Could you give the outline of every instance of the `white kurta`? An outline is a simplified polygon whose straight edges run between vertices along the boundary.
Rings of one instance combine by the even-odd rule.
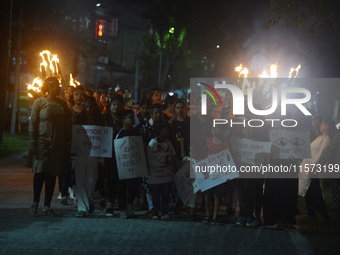
[[[93,202],[93,194],[95,189],[98,173],[98,166],[99,158],[95,157],[85,156],[77,156],[75,160],[75,174],[76,182],[75,191],[77,202],[78,211],[90,211],[90,206]]]
[[[312,171],[312,166],[311,168],[310,164],[318,164],[320,161],[326,150],[330,144],[330,140],[328,136],[320,136],[314,140],[311,144],[311,158],[309,159],[303,159],[302,164],[301,162],[302,169],[300,170],[302,170],[299,174],[299,189],[298,194],[301,196],[305,196],[311,182],[311,180],[309,176],[310,175],[314,174]],[[316,166],[313,170],[315,171]],[[305,169],[310,169],[308,173],[308,170]]]

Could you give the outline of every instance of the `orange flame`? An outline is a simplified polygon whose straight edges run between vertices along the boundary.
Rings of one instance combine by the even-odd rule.
[[[41,92],[41,88],[43,84],[42,80],[38,77],[37,77],[33,80],[32,84],[28,84],[27,82],[26,86],[27,84],[28,96],[32,98],[33,98],[33,95],[28,91],[32,91],[38,93],[36,94],[40,94]]]
[[[70,80],[69,85],[75,87],[79,86],[80,85],[81,85],[79,81],[77,81],[75,77],[74,79],[71,72],[70,74]]]
[[[247,79],[249,71],[248,70],[246,67],[243,67],[242,62],[239,66],[235,67],[235,72],[238,72],[239,73],[239,77],[243,76],[244,79],[243,80],[242,89],[246,95],[247,88],[250,88],[251,86],[250,82]]]
[[[239,66],[235,67],[235,71],[238,72],[239,72],[243,69],[242,62]]]
[[[58,60],[57,54],[54,54],[52,57],[50,65],[50,67],[53,72],[53,74],[57,74],[59,72],[58,68],[59,58]]]
[[[270,67],[270,78],[277,78],[278,76],[277,70],[278,66],[276,62],[275,64],[271,64]]]
[[[242,74],[244,78],[247,78],[249,72],[247,68],[242,66],[242,62],[239,66],[235,67],[235,71],[238,72],[239,72],[239,76],[240,78]]]
[[[42,58],[42,62],[40,65],[40,70],[45,76],[44,71],[45,73],[48,66],[50,74],[51,75],[53,75],[58,73],[59,72],[58,67],[59,60],[57,56],[57,54],[53,54],[53,56],[49,50],[45,50],[39,53]]]

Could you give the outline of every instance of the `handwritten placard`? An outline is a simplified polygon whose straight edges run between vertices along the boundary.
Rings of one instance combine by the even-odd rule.
[[[173,180],[173,173],[172,166],[173,164],[172,159],[172,155],[168,152],[164,152],[160,153],[152,153],[148,155],[149,169],[149,174],[148,178],[150,184],[158,184],[172,182]]]
[[[222,151],[209,156],[209,157],[194,164],[192,164],[194,174],[196,175],[195,178],[200,178],[201,180],[194,183],[195,185],[199,186],[199,189],[203,192],[214,187],[219,185],[229,180],[234,179],[240,177],[233,159],[228,148]],[[202,174],[205,177],[202,180]]]
[[[234,136],[231,143],[232,152],[234,157],[237,162],[244,163],[252,165],[256,165],[255,158],[256,160],[257,155],[265,153],[270,153],[271,149],[271,143],[269,142],[260,142],[247,139],[235,138]]]
[[[138,177],[147,176],[148,172],[145,153],[142,138],[141,136],[129,136],[118,139],[114,139],[114,143],[115,152],[117,163],[119,179],[129,179]]]
[[[112,143],[113,131],[112,127],[107,127],[92,125],[73,125],[72,130],[72,139],[71,152],[77,155],[83,156],[98,157],[112,157]]]
[[[310,131],[299,131],[277,130],[270,130],[270,141],[272,144],[272,159],[296,159],[309,158],[311,157],[310,136]]]

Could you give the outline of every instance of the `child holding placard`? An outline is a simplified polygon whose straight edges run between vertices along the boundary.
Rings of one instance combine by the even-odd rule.
[[[138,178],[132,178],[130,179],[122,179],[118,181],[118,203],[120,211],[120,218],[124,219],[132,217],[134,214],[133,203],[138,194]],[[140,136],[140,132],[134,128],[135,122],[134,110],[127,109],[122,111],[122,120],[123,126],[114,139],[117,139],[129,136]],[[117,153],[116,156],[117,158]]]
[[[153,209],[153,219],[158,219],[161,211],[161,219],[169,219],[168,209],[169,195],[171,182],[173,179],[174,162],[178,162],[177,161],[176,153],[173,146],[169,140],[170,127],[168,123],[163,121],[156,121],[153,126],[156,136],[148,143],[147,151],[149,162],[150,169],[149,184],[151,184],[152,189]],[[159,173],[164,170],[164,173]]]

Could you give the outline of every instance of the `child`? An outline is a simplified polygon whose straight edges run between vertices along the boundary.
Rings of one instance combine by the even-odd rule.
[[[138,194],[138,181],[137,177],[132,179],[126,179],[118,181],[118,203],[120,211],[120,218],[124,219],[132,217],[134,214],[133,203]],[[128,136],[140,136],[140,132],[134,128],[135,123],[134,110],[122,110],[122,120],[123,126],[118,133],[115,138],[116,139],[122,138]]]
[[[157,136],[151,140],[148,145],[147,149],[148,159],[153,155],[160,153],[164,153],[168,152],[172,156],[172,160],[167,160],[165,163],[172,173],[174,169],[173,162],[177,162],[176,154],[173,146],[169,140],[170,128],[169,123],[162,121],[156,121],[153,126],[154,130]],[[171,181],[162,183],[151,184],[152,189],[153,209],[153,219],[158,219],[160,211],[161,209],[161,219],[170,219],[168,212],[169,210],[168,206],[169,198],[169,194],[171,186]],[[160,201],[162,204],[162,208],[160,208]]]
[[[215,187],[204,192],[205,196],[205,203],[206,215],[203,221],[205,223],[209,223],[216,224],[217,222],[217,218],[219,207],[219,203],[222,195],[224,195],[226,191],[226,187],[224,183]],[[217,153],[224,150],[228,148],[228,143],[223,141],[223,130],[221,127],[217,126],[212,128],[212,136],[207,139],[208,152],[209,156],[211,154]],[[212,220],[211,217],[211,210],[210,205],[212,201],[212,195],[214,198],[214,210]]]

